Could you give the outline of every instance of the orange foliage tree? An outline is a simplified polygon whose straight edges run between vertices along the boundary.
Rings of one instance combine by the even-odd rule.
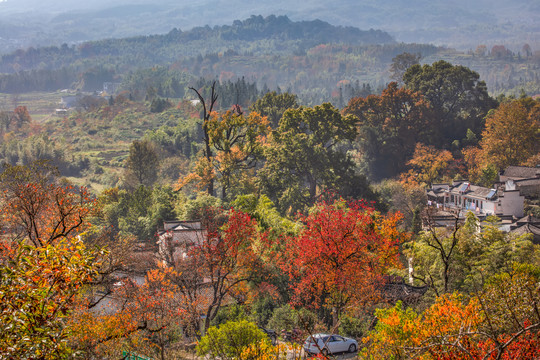
[[[513,271],[497,275],[488,282],[483,289],[468,299],[458,294],[447,294],[437,299],[435,303],[421,315],[410,309],[404,309],[399,302],[394,308],[377,310],[378,324],[365,341],[366,346],[362,356],[372,359],[400,358],[423,359],[518,359],[522,360],[535,358],[540,352],[540,291],[538,287],[539,269],[529,265],[516,265]]]
[[[404,308],[400,301],[394,307],[386,309],[378,309],[375,314],[378,320],[376,327],[364,341],[366,345],[363,352],[364,358],[377,359],[393,358],[398,359],[437,359],[436,353],[442,352],[443,347],[447,347],[468,345],[463,336],[475,330],[481,321],[480,307],[477,301],[472,301],[468,303],[463,303],[463,297],[456,294],[448,294],[438,298],[436,302],[422,314],[418,314],[412,308]]]
[[[127,278],[121,280],[112,295],[113,302],[109,308],[89,311],[86,303],[82,305],[73,321],[73,328],[77,330],[73,341],[81,351],[98,356],[119,356],[122,351],[157,355],[165,360],[170,342],[179,334],[196,336],[203,329],[207,329],[222,305],[234,298],[242,297],[245,289],[243,285],[251,278],[258,265],[258,259],[253,249],[255,240],[258,235],[255,222],[247,214],[232,210],[225,214],[219,209],[207,209],[205,213],[204,228],[188,246],[186,256],[176,257],[174,248],[166,249],[170,254],[160,267],[147,272],[143,285],[139,285]]]
[[[85,187],[78,188],[68,184],[59,184],[55,178],[57,171],[45,162],[37,162],[27,166],[7,166],[0,177],[2,194],[0,194],[2,205],[0,212],[3,230],[13,240],[23,241],[38,247],[49,245],[63,240],[70,239],[89,228],[88,217],[95,203]]]
[[[96,254],[88,250],[80,240],[74,239],[69,243],[62,240],[53,245],[49,244],[41,247],[15,245],[15,252],[9,251],[7,258],[5,251],[0,268],[0,358],[13,359],[54,359],[63,358],[72,352],[68,343],[71,333],[71,328],[66,326],[65,321],[70,315],[76,297],[81,291],[97,274]]]
[[[93,203],[84,188],[79,189],[56,181],[53,170],[44,163],[35,163],[29,166],[8,166],[1,175],[0,212],[2,230],[0,264],[0,358],[28,358],[51,359],[62,358],[71,352],[68,343],[70,328],[65,326],[65,321],[72,311],[76,297],[80,294],[83,287],[98,277],[98,270],[104,251],[88,249],[78,235],[89,228],[88,219]]]
[[[412,159],[407,162],[407,163],[412,169],[401,175],[401,180],[408,184],[430,186],[436,180],[442,177],[448,170],[449,165],[453,158],[452,154],[446,150],[439,150],[432,146],[427,146],[417,142]]]
[[[174,279],[180,275],[172,268],[162,267],[148,271],[143,284],[139,285],[128,278],[122,279],[107,306],[97,310],[89,311],[83,301],[82,305],[71,319],[70,325],[73,330],[71,341],[73,347],[89,356],[104,357],[119,357],[124,352],[132,352],[152,354],[157,353],[161,359],[165,359],[167,348],[175,334],[180,332],[187,324],[186,307],[188,299],[184,298]]]
[[[489,113],[479,146],[466,148],[462,152],[468,168],[469,180],[485,186],[491,186],[496,179],[499,171],[511,165],[535,166],[540,156],[540,107],[540,102],[528,98],[503,103],[495,110]]]
[[[384,216],[378,213],[372,208],[360,203],[347,203],[341,200],[332,203],[321,202],[313,208],[309,215],[300,218],[305,225],[298,235],[287,239],[286,254],[281,266],[290,274],[293,285],[294,299],[296,303],[310,304],[317,308],[326,307],[332,310],[334,326],[343,310],[351,309],[370,301],[376,300],[378,287],[382,284],[382,277],[388,269],[398,266],[398,244],[407,237],[397,229],[401,218],[399,214]]]

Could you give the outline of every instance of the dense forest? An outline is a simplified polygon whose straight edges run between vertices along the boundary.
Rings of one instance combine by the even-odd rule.
[[[502,219],[473,212],[445,212],[449,225],[437,226],[437,206],[429,206],[426,191],[434,184],[458,181],[480,185],[495,193],[500,172],[510,166],[537,167],[540,162],[540,107],[538,73],[540,54],[525,43],[518,54],[500,45],[461,52],[431,45],[396,43],[386,32],[333,26],[321,21],[294,22],[283,16],[255,16],[228,26],[205,27],[159,35],[86,42],[78,46],[31,48],[2,56],[0,91],[10,93],[0,112],[0,332],[0,358],[41,358],[264,359],[300,359],[308,356],[301,348],[321,332],[355,338],[346,349],[359,359],[531,359],[540,352],[540,246],[531,233],[506,232]],[[63,96],[74,102],[45,116],[31,113],[32,103]],[[531,225],[540,217],[540,197],[533,194],[524,201],[524,214]],[[324,343],[317,358],[336,358]]]

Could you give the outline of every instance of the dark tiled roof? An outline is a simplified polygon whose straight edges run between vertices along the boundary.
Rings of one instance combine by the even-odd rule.
[[[464,195],[485,199],[490,194],[491,190],[491,189],[478,186],[470,184],[465,191],[459,191],[465,188],[465,186],[466,182],[461,184],[457,184],[450,189],[450,193],[455,194],[466,194]]]
[[[515,229],[510,231],[511,234],[520,235],[529,234],[529,233],[533,235],[533,241],[536,243],[540,243],[540,227],[530,224],[525,224]]]
[[[419,287],[413,286],[403,283],[388,283],[384,285],[383,290],[383,295],[388,301],[395,302],[399,300],[407,302],[416,301],[424,295],[428,288],[427,286]]]
[[[540,173],[540,168],[533,167],[515,166],[510,166],[505,169],[505,170],[502,175],[507,177],[524,179],[525,178],[532,178],[536,177],[536,173]]]
[[[524,217],[516,221],[518,222],[515,222],[519,225],[531,223],[529,224],[540,224],[540,219],[535,217],[531,215],[528,215]]]
[[[526,178],[528,179],[516,180],[514,181],[517,186],[536,185],[540,185],[540,178]]]
[[[178,220],[166,220],[168,221],[164,221],[164,228],[168,230],[201,230],[202,228],[201,221],[199,220],[182,221]]]

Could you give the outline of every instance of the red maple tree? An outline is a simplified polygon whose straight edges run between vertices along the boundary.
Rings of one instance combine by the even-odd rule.
[[[300,218],[305,225],[298,235],[287,239],[286,253],[282,260],[282,267],[291,277],[294,294],[293,301],[297,303],[311,304],[315,308],[326,307],[331,309],[335,326],[341,312],[349,307],[355,307],[367,302],[376,300],[379,286],[383,283],[383,276],[389,268],[398,266],[398,245],[406,235],[398,230],[398,223],[401,218],[400,214],[383,216],[370,207],[360,202],[347,203],[341,199],[332,203],[320,202],[309,215]]]

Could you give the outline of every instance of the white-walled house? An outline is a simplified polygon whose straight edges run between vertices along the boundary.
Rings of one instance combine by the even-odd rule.
[[[432,188],[427,193],[430,205],[450,209],[457,209],[464,213],[471,210],[479,215],[498,215],[496,216],[511,215],[517,217],[523,217],[524,211],[524,196],[522,196],[512,180],[507,180],[504,185],[497,188],[487,188],[471,184],[465,181],[458,181],[451,184],[433,184]]]
[[[158,237],[160,238],[167,235],[172,236],[172,240],[175,245],[194,243],[199,239],[202,234],[203,228],[200,220],[186,221],[173,220],[171,221],[164,221],[162,230],[158,231]]]
[[[206,231],[203,227],[200,221],[181,221],[176,220],[172,221],[165,221],[163,225],[163,230],[158,231],[158,239],[157,241],[159,257],[171,265],[175,263],[175,261],[186,256],[189,249],[192,245],[199,243],[206,235]]]

